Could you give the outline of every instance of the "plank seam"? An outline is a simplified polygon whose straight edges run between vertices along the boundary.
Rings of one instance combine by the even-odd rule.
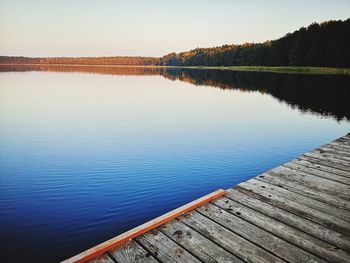
[[[157,261],[160,263],[163,263],[163,261],[162,261],[155,255],[150,251],[149,251],[147,247],[145,247],[142,243],[137,240],[137,238],[136,238],[134,239],[133,239],[135,243],[136,243],[141,247],[148,253]]]
[[[345,161],[350,161],[350,154],[349,152],[343,151],[340,149],[337,150],[333,148],[329,148],[329,145],[325,145],[327,146],[322,146],[315,149],[314,151],[318,151],[319,152],[322,154],[330,154],[335,155],[342,159],[343,157]]]
[[[279,222],[284,224],[295,229],[311,236],[317,239],[336,247],[338,247],[338,245],[314,235],[301,228],[297,228],[293,225],[289,224],[285,222],[282,222],[279,220],[270,216],[270,215],[263,213],[265,212],[259,211],[257,210],[252,207],[245,204],[232,199],[230,196],[224,196],[228,199],[248,208],[253,210]],[[274,206],[274,205],[264,201],[256,198],[255,196],[249,195],[240,191],[240,193],[249,197],[257,200],[273,207],[280,210],[293,215],[300,218],[301,219],[309,222],[316,225],[315,227],[320,226],[324,228],[326,228],[326,226],[310,220],[292,212],[279,207]],[[342,248],[345,252],[346,251],[350,252],[350,250]],[[330,230],[334,232],[339,233],[338,231],[332,230]],[[237,190],[239,189],[234,189]]]
[[[286,260],[286,259],[279,255],[278,255],[271,251],[254,242],[254,241],[249,240],[245,237],[238,233],[233,231],[224,225],[219,222],[214,220],[203,213],[197,210],[195,211],[202,215],[208,219],[212,221],[229,231],[236,235],[240,236],[240,237],[248,242],[249,242],[258,247],[266,252],[267,252],[282,260],[283,261],[292,263],[291,262],[291,261]],[[239,217],[236,215],[232,213],[229,214],[234,215],[234,216],[241,219],[249,224],[251,224],[255,226],[261,230],[266,231],[260,227],[255,225],[244,219]],[[229,212],[225,210],[211,202],[209,203],[213,205],[216,207],[229,213]],[[274,236],[279,238],[279,237],[273,234],[272,235]],[[243,258],[242,260],[244,260]]]
[[[205,236],[201,233],[195,229],[190,225],[180,219],[176,219],[178,220],[182,223],[189,227],[190,228],[195,232],[197,233],[204,238],[212,242],[222,249],[226,251],[234,256],[239,257],[237,258],[241,259],[239,256],[234,254],[226,249],[220,245],[218,244],[214,241]],[[198,212],[197,210],[194,211]]]
[[[235,189],[239,191],[244,194],[246,194],[254,198],[266,203],[283,210],[293,214],[297,216],[301,217],[316,224],[318,224],[322,226],[330,229],[335,232],[342,234],[345,234],[341,232],[340,232],[338,228],[336,230],[334,227],[330,227],[330,226],[324,223],[321,223],[294,212],[281,207],[277,206],[272,203],[267,202],[263,199],[265,199],[265,197],[257,193],[247,194],[246,192],[249,190],[237,186]],[[257,198],[254,196],[259,196],[263,198]],[[274,201],[272,200],[271,200],[272,202]]]
[[[325,158],[333,158],[337,160],[342,161],[348,162],[350,161],[350,157],[345,154],[341,154],[338,152],[330,150],[324,150],[319,148],[315,148],[317,149],[307,153],[315,153],[320,155],[322,156],[323,154]]]
[[[118,263],[119,263],[116,258],[115,259],[113,255],[111,255],[110,251],[108,251],[105,253],[109,255],[108,256],[112,259],[113,262]]]
[[[333,162],[337,164],[346,165],[350,164],[350,161],[348,160],[341,159],[336,156],[333,156],[325,155],[319,152],[320,153],[314,152],[317,150],[312,151],[308,152],[303,155],[304,156],[315,158],[327,160],[331,162]],[[319,157],[314,156],[316,155],[319,155]]]
[[[300,171],[298,169],[293,167],[293,168],[289,166],[285,166],[287,165],[302,166],[302,168],[306,168],[312,170],[316,173],[320,172],[321,173],[326,173],[330,175],[328,176],[334,176],[339,180],[348,180],[350,181],[349,177],[350,177],[350,173],[349,171],[349,176],[343,175],[337,174],[333,172],[325,170],[323,170],[320,168],[313,167],[309,166],[306,164],[302,163],[290,162],[291,163],[286,163],[280,166],[296,170],[296,171]],[[321,177],[322,176],[318,175],[313,174],[309,171],[301,170],[305,173],[312,175]],[[334,180],[334,181],[343,183],[343,182],[328,178],[330,180]],[[324,178],[326,178],[327,177],[322,177]]]
[[[196,232],[204,238],[210,241],[215,244],[222,249],[234,256],[244,261],[244,259],[237,255],[232,253],[233,252],[228,251],[227,249],[223,247],[219,244],[205,236],[201,233],[195,229],[190,225],[183,221],[179,219],[177,219],[190,228],[194,231]],[[209,218],[202,214],[196,209],[195,211],[200,214],[204,216],[214,223],[218,224],[223,227],[223,226],[210,218]],[[230,230],[226,228],[226,229],[235,234],[237,234]],[[240,236],[239,234],[238,236]]]
[[[156,228],[165,235],[179,246],[185,250],[189,253],[194,257],[200,261],[201,262],[203,262],[206,263],[201,259],[195,254],[190,250],[185,247],[181,244],[179,243],[174,239],[166,233],[160,228]],[[175,219],[173,220],[178,220],[176,219]]]
[[[334,182],[343,184],[349,186],[350,184],[350,183],[344,183],[344,182],[329,178],[330,177],[325,177],[317,174],[317,175],[304,170],[298,170],[298,169],[293,167],[285,166],[285,164],[284,164],[280,166],[287,168],[292,170],[297,171],[308,174],[308,175],[318,177],[329,180]],[[315,169],[316,171],[320,171],[323,172],[328,173],[332,176],[337,176],[341,177],[345,179],[350,179],[347,177],[343,176],[332,173],[325,171],[323,171]],[[312,168],[302,165],[304,167],[310,169],[314,169]]]
[[[297,162],[292,162],[293,164],[300,165],[307,168],[312,169],[323,172],[325,172],[339,176],[349,179],[350,177],[350,172],[350,171],[346,171],[336,168],[327,166],[324,164],[317,163],[312,161],[308,159],[296,159]],[[336,171],[330,171],[326,169],[337,170],[337,172],[341,172],[344,173],[349,174],[349,175],[340,174],[335,172]],[[303,162],[307,162],[310,164],[301,163]],[[286,162],[284,165],[287,164]]]
[[[314,157],[306,156],[302,155],[304,156],[298,157],[299,160],[306,160],[315,164],[320,164],[317,162],[321,162],[323,166],[327,166],[327,167],[340,170],[345,172],[349,172],[350,171],[339,167],[340,166],[346,166],[343,164],[339,163],[335,163],[331,161],[328,159],[322,159]],[[322,163],[322,161],[327,161],[327,163]],[[331,165],[328,164],[331,163]],[[304,158],[306,159],[301,159]],[[333,165],[334,163],[334,167]]]
[[[284,198],[285,198],[292,202],[296,203],[296,204],[305,206],[311,209],[313,209],[325,214],[332,216],[334,216],[341,220],[345,220],[344,219],[339,217],[333,213],[324,210],[327,210],[325,209],[321,210],[321,208],[313,206],[308,205],[308,202],[303,203],[298,200],[293,200],[292,197],[288,196],[289,195],[285,196],[280,193],[275,193],[273,194],[279,197]],[[264,181],[260,180],[256,177],[252,179],[254,179],[260,182],[271,185],[271,186],[282,189],[286,191],[302,197],[310,199],[316,202],[320,202],[326,205],[332,206],[334,208],[339,210],[343,210],[328,204],[320,201],[303,195],[277,185],[275,185],[269,182],[268,183]]]
[[[288,243],[289,244],[302,250],[306,253],[310,254],[316,257],[317,258],[327,261],[331,260],[330,259],[326,257],[333,257],[333,255],[325,254],[327,255],[315,254],[314,250],[310,250],[305,248],[300,245],[288,240],[281,236],[277,235],[271,231],[261,227],[258,225],[243,218],[239,217],[239,218],[244,220],[251,224],[276,237]],[[342,249],[316,237],[298,229],[285,223],[270,217],[269,216],[262,213],[253,209],[251,210],[253,210],[257,213],[268,217],[274,221],[278,221],[277,222],[293,229],[299,232],[301,232],[317,240],[342,250],[343,251],[347,252],[348,251]],[[214,205],[223,210],[237,217],[239,216],[235,215],[236,214],[223,208],[217,205],[213,204]],[[241,205],[240,203],[234,200],[230,199],[233,202],[239,205]],[[250,208],[248,207],[248,209],[252,209]]]
[[[298,190],[300,191],[299,193],[297,188],[290,186],[287,187],[291,189],[288,189],[283,187],[279,187],[280,184],[266,180],[266,182],[264,178],[255,178],[255,179],[264,183],[267,183],[280,188],[291,192],[297,194],[301,195],[305,197],[325,204],[326,205],[332,206],[334,208],[347,211],[348,212],[350,212],[349,209],[341,207],[338,207],[331,203],[327,202],[324,200],[320,198],[321,199],[317,199],[313,197],[311,197],[306,194],[302,192],[302,190]],[[336,197],[338,198],[340,202],[350,202],[347,200],[345,200],[340,197]],[[322,193],[322,192],[315,190],[311,188],[308,188],[308,189],[312,190],[316,192]],[[319,210],[322,211],[324,210]],[[316,207],[315,209],[317,209]],[[331,215],[333,215],[332,213]],[[342,219],[341,217],[340,219]],[[306,186],[305,187],[307,188]]]

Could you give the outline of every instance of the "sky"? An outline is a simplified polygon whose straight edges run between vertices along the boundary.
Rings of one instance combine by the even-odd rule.
[[[0,0],[0,55],[45,56],[113,56],[119,55],[126,56],[160,56],[172,52],[179,52],[199,47],[206,47],[219,46],[225,44],[239,44],[247,42],[261,42],[281,37],[288,32],[292,32],[313,22],[320,22],[328,20],[343,20],[350,17],[350,0],[295,0],[291,1],[281,0],[267,0],[263,1],[253,0],[147,0],[62,0],[58,1],[48,0]]]

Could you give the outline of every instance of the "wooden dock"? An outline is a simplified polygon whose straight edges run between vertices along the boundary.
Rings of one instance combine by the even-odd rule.
[[[79,262],[109,263],[142,262],[152,263],[163,262],[323,262],[350,262],[350,136],[349,134],[278,167],[225,191],[219,190],[101,244],[64,261],[64,263]]]

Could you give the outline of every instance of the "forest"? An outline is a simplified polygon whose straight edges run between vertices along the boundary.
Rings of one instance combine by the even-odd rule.
[[[20,57],[4,56],[0,56],[0,64],[49,64],[62,65],[66,64],[71,65],[141,65],[145,66],[150,65],[155,65],[159,64],[160,58],[150,57],[114,56],[112,57],[54,57],[42,58]]]
[[[177,54],[173,53],[167,55],[162,58],[163,65],[190,66],[308,66],[331,67],[350,67],[350,19],[343,21],[332,21],[324,22],[320,24],[314,23],[306,28],[303,27],[293,33],[289,33],[279,39],[262,43],[248,43],[240,45],[224,45],[219,47],[209,48],[199,48],[189,51]]]
[[[350,19],[347,20],[329,21],[321,23],[314,23],[305,28],[303,27],[293,33],[289,33],[277,40],[267,41],[263,43],[247,43],[239,45],[226,45],[210,48],[197,48],[192,50],[179,53],[171,53],[161,57],[122,57],[118,56],[110,57],[63,57],[39,58],[0,56],[0,64],[67,64],[90,65],[133,65],[148,66],[152,65],[157,66],[298,66],[329,67],[350,68]]]

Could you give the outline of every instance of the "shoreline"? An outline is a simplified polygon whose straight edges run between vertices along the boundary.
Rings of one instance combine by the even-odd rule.
[[[84,64],[28,64],[14,63],[12,64],[0,63],[0,66],[56,66],[83,67],[126,67],[149,68],[161,68],[168,69],[166,68],[189,69],[216,70],[244,71],[255,72],[268,72],[275,73],[298,74],[335,75],[350,75],[350,68],[319,67],[310,67],[304,66],[300,67],[288,66],[272,66],[274,67],[266,66],[173,66],[151,65],[120,65]]]

